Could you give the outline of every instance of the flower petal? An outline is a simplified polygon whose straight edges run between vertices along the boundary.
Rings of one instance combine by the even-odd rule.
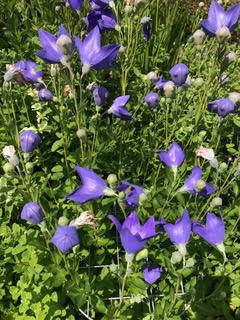
[[[139,220],[137,215],[135,211],[132,211],[130,215],[127,217],[123,223],[122,227],[123,229],[127,229],[134,235],[139,232],[141,228]]]
[[[132,235],[130,231],[127,229],[122,228],[122,230],[120,233],[121,242],[126,252],[131,253],[135,253],[141,250],[144,246],[147,240],[141,240],[139,236],[137,235]]]

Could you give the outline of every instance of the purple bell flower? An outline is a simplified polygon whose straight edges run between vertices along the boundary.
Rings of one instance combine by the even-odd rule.
[[[68,0],[68,2],[70,6],[73,10],[80,10],[82,6],[84,0]]]
[[[217,113],[220,117],[224,117],[228,115],[230,113],[234,113],[237,107],[235,103],[231,100],[227,98],[222,98],[208,103],[208,111],[212,112],[213,113]]]
[[[205,183],[205,186],[199,191],[197,191],[197,185],[200,180],[201,180],[202,174],[202,170],[197,166],[195,166],[192,170],[192,172],[190,176],[185,180],[184,185],[182,188],[180,188],[179,192],[184,192],[186,191],[190,193],[191,194],[198,194],[206,198],[212,193],[216,191],[216,189],[211,185],[207,183]]]
[[[152,31],[151,18],[149,17],[143,17],[140,22],[143,26],[143,30],[144,38],[145,42],[148,42],[152,33]]]
[[[101,10],[109,6],[109,2],[114,0],[91,0],[90,3],[91,6],[93,10]]]
[[[170,69],[169,73],[171,77],[171,78],[175,85],[179,86],[183,85],[186,81],[188,74],[188,67],[184,64],[182,63],[178,63],[180,64],[177,64]]]
[[[53,95],[52,94],[48,89],[44,88],[40,90],[39,89],[38,96],[40,101],[51,101],[53,99]]]
[[[175,142],[173,142],[170,147],[168,151],[161,151],[157,152],[158,155],[161,161],[163,162],[170,168],[174,171],[174,175],[176,175],[177,169],[182,163],[184,161],[185,157],[185,155],[183,149]]]
[[[24,153],[29,153],[33,152],[36,147],[41,140],[39,136],[37,134],[30,130],[25,130],[20,136],[20,142],[21,148]]]
[[[137,206],[139,205],[139,197],[142,193],[145,194],[142,188],[136,185],[130,183],[126,181],[121,181],[121,183],[118,187],[117,189],[120,191],[124,192],[128,190],[126,189],[129,189],[125,199],[126,205],[127,208],[132,209]]]
[[[104,192],[108,189],[104,180],[97,175],[93,170],[77,166],[73,167],[77,170],[78,175],[79,175],[82,182],[82,186],[79,187],[74,191],[70,194],[66,196],[66,200],[67,199],[78,202],[81,205],[88,201],[93,200],[95,200],[101,197],[105,194]]]
[[[80,243],[78,236],[78,234],[76,228],[72,226],[58,226],[56,231],[51,241],[62,253],[64,253]]]
[[[36,202],[30,202],[26,204],[25,204],[21,212],[21,219],[24,220],[28,221],[34,224],[38,224],[42,222],[43,220],[43,213],[38,203]]]
[[[145,97],[145,102],[147,103],[149,107],[154,108],[158,105],[159,101],[159,95],[157,93],[151,92]]]
[[[195,234],[200,236],[201,237],[206,241],[211,244],[216,245],[216,246],[223,243],[224,239],[225,231],[224,225],[224,221],[213,214],[209,212],[208,212],[206,220],[206,226],[204,226],[198,221],[194,221],[192,224],[192,230]]]
[[[147,240],[159,234],[155,232],[155,226],[160,223],[155,221],[154,217],[152,216],[147,220],[145,224],[141,227],[137,214],[134,210],[125,220],[122,225],[115,216],[109,215],[109,217],[116,227],[120,235],[122,245],[126,252],[130,254],[134,254],[141,250],[144,246]]]
[[[208,14],[208,19],[202,20],[200,24],[204,30],[208,35],[208,36],[213,37],[215,36],[217,31],[224,27],[228,28],[230,32],[231,31],[235,28],[237,27],[238,20],[240,13],[240,4],[238,4],[229,9],[225,12],[224,10],[216,1],[212,0]]]
[[[130,97],[130,95],[124,95],[126,96],[121,96],[116,98],[113,103],[111,107],[109,108],[108,113],[111,114],[111,113],[115,115],[117,117],[123,120],[129,121],[133,121],[133,119],[130,115],[125,106],[128,101]]]
[[[98,87],[93,90],[93,95],[95,103],[98,106],[103,106],[106,101],[109,95],[109,93],[107,89],[103,87]]]
[[[27,59],[25,64],[23,60],[18,61],[14,66],[16,68],[21,71],[26,81],[31,82],[29,83],[33,84],[37,82],[42,82],[42,79],[43,73],[41,70],[37,71],[35,71],[35,68],[39,66],[38,64],[29,59]]]
[[[96,26],[98,26],[100,31],[101,32],[105,30],[107,30],[114,29],[116,25],[116,21],[112,11],[111,9],[107,7],[101,10],[94,10],[85,18],[85,22],[87,26],[89,32]]]
[[[66,29],[65,29],[62,24],[59,28],[57,37],[54,36],[50,33],[44,30],[40,29],[39,30],[38,32],[40,41],[42,46],[42,50],[37,51],[35,54],[47,63],[52,64],[56,64],[61,63],[65,65],[66,61],[63,54],[61,48],[57,45],[57,41],[61,38],[65,38],[65,43],[67,43],[67,48],[68,54],[71,54],[73,50],[74,46],[71,41],[71,38]],[[62,45],[64,46],[64,42]]]
[[[81,61],[83,65],[82,70],[82,77],[86,73],[92,68],[95,70],[104,70],[113,67],[112,63],[115,59],[117,55],[120,45],[116,44],[112,44],[101,47],[100,40],[100,32],[98,26],[97,26],[85,37],[84,41],[80,40],[79,38],[75,36],[75,42]]]
[[[155,263],[153,264],[149,267],[147,263],[145,263],[142,268],[142,272],[143,272],[144,279],[147,283],[151,285],[155,282],[161,277],[162,273],[162,267],[159,266]]]
[[[156,88],[161,90],[165,90],[164,89],[165,84],[169,81],[166,80],[163,80],[163,76],[160,76],[156,83]]]

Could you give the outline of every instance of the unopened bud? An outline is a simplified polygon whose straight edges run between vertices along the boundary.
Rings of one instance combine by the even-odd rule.
[[[190,258],[186,260],[186,267],[189,268],[193,267],[195,263],[194,259],[192,258]]]
[[[149,125],[150,128],[154,127],[154,123],[152,122],[150,122]]]
[[[204,6],[204,2],[199,2],[199,5],[198,3],[199,8],[205,7]]]
[[[210,206],[215,207],[222,206],[222,199],[220,197],[217,197],[213,198],[210,204]]]
[[[67,217],[63,216],[61,216],[58,221],[58,225],[63,226],[64,226],[68,225],[69,221],[69,219]]]
[[[63,34],[57,39],[56,44],[60,49],[63,55],[69,55],[69,54],[71,50],[72,45],[72,41],[67,35]]]
[[[175,86],[173,82],[172,81],[168,81],[164,86],[164,93],[167,98],[169,98],[173,96],[175,90]]]
[[[147,198],[147,197],[145,193],[141,193],[139,197],[139,205],[141,206],[146,202]]]
[[[125,196],[124,192],[120,192],[118,195],[118,199],[121,201],[124,201],[125,197]]]
[[[229,82],[229,78],[228,75],[224,74],[222,74],[219,79],[220,85],[224,85]]]
[[[114,192],[115,191],[110,188],[106,187],[103,191],[104,195],[106,196],[113,197],[111,196],[116,196],[116,193]]]
[[[125,47],[124,46],[120,46],[119,51],[117,52],[122,53],[125,51]]]
[[[120,25],[116,24],[115,29],[116,31],[120,32],[121,30],[121,29]]]
[[[148,256],[148,250],[147,249],[143,249],[137,253],[136,257],[136,261],[141,261],[139,260],[146,259]]]
[[[180,263],[182,259],[182,256],[179,251],[176,251],[172,253],[171,259],[171,263],[173,264]]]
[[[235,104],[239,102],[240,102],[240,93],[236,92],[231,92],[229,95],[229,99],[233,101]]]
[[[77,132],[77,134],[78,138],[84,141],[87,139],[85,138],[87,138],[85,129],[79,129]]]
[[[226,56],[225,59],[225,63],[226,62],[229,64],[236,61],[237,57],[236,53],[232,51],[233,52],[229,52]]]
[[[230,37],[231,33],[230,35],[230,30],[225,26],[221,28],[216,31],[216,37],[219,43],[221,43],[229,37]]]
[[[147,79],[151,82],[157,81],[158,80],[158,76],[156,72],[152,71],[147,74]]]
[[[60,6],[56,6],[55,9],[56,14],[60,9]]]
[[[34,163],[30,162],[27,162],[25,166],[26,168],[27,173],[30,174],[32,173],[34,167]]]
[[[133,12],[133,7],[132,6],[128,4],[128,5],[125,6],[124,11],[126,14],[129,14]]]
[[[219,172],[224,172],[228,167],[227,163],[223,162],[219,165]]]
[[[193,35],[193,37],[192,35],[195,44],[198,45],[202,44],[205,34],[202,30],[200,30],[200,29],[196,31]]]
[[[111,188],[115,188],[118,180],[116,175],[114,174],[109,174],[107,178],[107,182],[108,182]]]
[[[12,173],[15,169],[15,168],[12,164],[8,163],[6,163],[3,165],[3,169],[6,174]]]
[[[203,130],[199,132],[199,135],[202,139],[205,135],[206,137],[207,132],[206,134],[206,131]]]
[[[203,78],[196,78],[195,80],[194,78],[193,84],[197,87],[198,87],[202,86],[204,82]]]

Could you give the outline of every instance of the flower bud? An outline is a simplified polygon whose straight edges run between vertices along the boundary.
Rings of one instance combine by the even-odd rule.
[[[222,206],[222,199],[219,197],[214,197],[211,202],[210,205],[212,207],[217,207]]]
[[[118,53],[124,53],[125,51],[125,47],[121,45],[119,49]]]
[[[88,91],[92,91],[97,88],[98,88],[98,84],[95,82],[91,82],[91,83],[87,85],[86,90]]]
[[[133,12],[133,7],[131,5],[127,4],[124,9],[124,12],[127,14],[129,14]]]
[[[67,35],[63,34],[57,39],[56,44],[60,49],[63,55],[69,55],[69,54],[71,50],[72,45],[72,41]]]
[[[237,57],[236,53],[232,51],[233,52],[229,52],[226,56],[225,58],[225,62],[228,64],[232,64],[231,63],[236,61]]]
[[[108,182],[111,188],[115,189],[116,187],[116,186],[118,180],[116,175],[114,174],[109,174],[107,178],[107,182]]]
[[[240,93],[236,92],[232,92],[230,93],[229,94],[229,99],[233,101],[235,104],[239,102],[240,102]]]
[[[33,152],[37,145],[41,140],[39,136],[34,132],[30,130],[25,130],[20,136],[20,143],[22,151],[26,153],[30,153]]]
[[[3,165],[3,169],[6,174],[8,174],[12,173],[15,169],[15,167],[10,163],[6,163]]]
[[[148,250],[147,249],[143,249],[137,253],[136,257],[136,261],[141,261],[139,260],[146,259],[148,256]]]
[[[152,71],[147,74],[147,79],[151,82],[157,81],[158,80],[158,76],[156,72]]]
[[[219,82],[221,86],[222,86],[229,82],[229,78],[228,75],[224,74],[222,74],[219,79]]]
[[[35,164],[31,162],[27,162],[25,166],[26,168],[27,173],[30,174],[33,172],[34,165]]]
[[[202,86],[204,82],[203,78],[196,78],[195,80],[194,78],[193,84],[197,87],[201,87]]]
[[[186,260],[186,267],[189,268],[193,267],[195,263],[194,259],[192,258],[190,258]]]
[[[223,162],[222,162],[219,167],[219,172],[224,172],[228,167],[227,163]]]
[[[53,95],[52,94],[48,89],[44,88],[42,89],[38,92],[38,96],[40,101],[51,101],[53,99]]]
[[[145,193],[141,193],[139,196],[139,205],[141,206],[147,201],[147,197]]]
[[[69,219],[67,217],[63,216],[61,216],[58,220],[58,225],[63,226],[64,226],[68,225],[69,221]]]
[[[123,201],[124,203],[125,196],[124,192],[120,192],[118,195],[118,197],[119,201]]]
[[[119,32],[121,31],[121,29],[120,25],[116,24],[116,25],[114,29]]]
[[[15,155],[14,155],[8,159],[9,163],[14,166],[18,166],[19,162],[19,160],[17,156]]]
[[[176,251],[172,253],[171,259],[171,263],[173,264],[180,263],[182,259],[182,256],[180,252],[178,251]]]
[[[199,5],[198,3],[199,8],[205,7],[204,6],[204,2],[199,2]]]
[[[164,86],[164,93],[167,98],[169,98],[173,96],[175,90],[175,86],[173,82],[172,81],[168,81]]]
[[[196,31],[193,35],[193,37],[192,35],[195,44],[198,45],[202,44],[205,34],[202,30],[200,30],[200,29]]]
[[[230,37],[231,33],[230,35],[230,30],[225,26],[223,27],[222,27],[216,31],[216,37],[219,43],[221,43],[229,37]]]
[[[180,86],[184,84],[187,78],[188,74],[188,68],[185,64],[181,63],[175,65],[170,69],[169,73],[171,77],[171,78],[175,85]],[[165,87],[164,88],[165,90]]]
[[[30,202],[26,204],[25,204],[22,210],[21,215],[21,219],[26,220],[33,223],[34,224],[39,224],[43,219],[43,213],[38,203],[36,202]]]
[[[205,188],[206,184],[203,180],[200,179],[197,183],[196,187],[196,191],[199,192],[204,188]]]
[[[56,76],[58,69],[58,65],[56,64],[51,64],[51,66],[50,73],[51,77],[56,77]]]
[[[87,137],[85,129],[79,129],[77,132],[77,134],[78,138],[85,141]]]
[[[145,102],[147,103],[150,108],[154,108],[158,105],[159,101],[159,95],[157,93],[151,92],[145,97]]]
[[[93,90],[93,95],[95,103],[98,106],[102,106],[106,101],[109,95],[109,93],[107,89],[103,87],[98,87]]]

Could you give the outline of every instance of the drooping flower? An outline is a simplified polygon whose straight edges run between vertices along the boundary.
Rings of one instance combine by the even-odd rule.
[[[101,10],[94,10],[85,18],[85,22],[87,26],[89,32],[96,26],[98,26],[100,31],[101,32],[105,30],[107,30],[114,29],[117,23],[116,22],[115,18],[111,9],[107,7]]]
[[[62,24],[59,28],[57,37],[54,36],[50,33],[44,30],[40,29],[39,30],[38,32],[40,41],[42,46],[42,50],[37,51],[36,54],[38,56],[44,61],[47,63],[54,64],[61,63],[65,65],[66,64],[66,60],[64,55],[62,51],[58,45],[57,46],[57,42],[58,40],[61,44],[63,48],[64,46],[64,42],[65,42],[65,49],[69,48],[68,49],[68,54],[70,55],[71,54],[74,47],[74,45],[69,43],[72,43],[71,38],[66,29],[65,29]],[[62,41],[64,37],[65,41]],[[66,41],[66,37],[67,39],[68,37],[68,41]]]
[[[93,200],[95,200],[103,196],[107,193],[108,189],[106,184],[104,180],[97,175],[92,169],[83,168],[83,167],[76,166],[74,167],[77,171],[78,175],[79,175],[82,182],[82,186],[79,187],[70,194],[66,196],[66,200],[67,199],[78,202],[81,205],[88,201]]]
[[[38,96],[41,102],[42,101],[51,101],[53,99],[53,95],[52,94],[48,89],[44,88],[40,90],[39,89]]]
[[[208,111],[212,112],[213,113],[217,113],[220,117],[224,117],[231,113],[234,113],[237,107],[235,103],[231,100],[227,98],[222,98],[208,103]]]
[[[157,93],[151,92],[145,97],[145,102],[147,103],[150,108],[154,108],[158,105],[159,101],[159,95]]]
[[[173,170],[175,175],[176,175],[177,169],[182,163],[184,161],[185,157],[185,155],[183,149],[175,142],[173,142],[170,147],[168,151],[161,151],[157,152],[158,155],[161,161],[165,163],[167,166]]]
[[[116,227],[120,235],[122,245],[126,252],[130,254],[134,254],[141,250],[144,246],[147,240],[157,235],[155,231],[155,226],[160,223],[155,221],[154,217],[152,216],[147,220],[145,224],[141,227],[137,214],[134,210],[125,220],[122,225],[115,216],[109,214],[109,217]]]
[[[38,202],[30,202],[26,204],[25,204],[21,212],[21,219],[24,220],[28,221],[34,224],[38,224],[42,222],[43,220],[43,213]]]
[[[121,181],[121,183],[118,187],[117,189],[120,191],[126,192],[128,190],[126,197],[125,196],[126,207],[131,209],[139,205],[139,198],[141,194],[145,194],[144,190],[140,187],[136,185],[130,183],[126,181]]]
[[[170,69],[169,73],[171,77],[171,78],[175,85],[179,86],[183,85],[186,81],[188,74],[188,67],[184,64],[182,63],[178,63],[180,64],[177,64]]]
[[[148,42],[152,33],[152,31],[151,18],[149,17],[143,17],[140,22],[143,26],[143,30],[144,38],[145,42]]]
[[[167,80],[163,80],[163,76],[161,75],[157,81],[156,84],[156,88],[162,90],[163,90],[165,85],[168,81]]]
[[[29,153],[33,152],[36,147],[41,140],[41,138],[34,132],[30,130],[25,130],[20,136],[20,142],[21,148],[24,153]]]
[[[115,115],[117,117],[123,120],[130,121],[134,120],[133,119],[130,115],[125,106],[128,101],[130,97],[130,95],[124,95],[126,96],[121,96],[116,98],[113,103],[111,107],[108,109],[108,113],[111,114],[111,113]]]
[[[216,245],[216,246],[222,243],[223,243],[224,239],[225,231],[224,225],[224,221],[213,214],[209,212],[208,212],[206,220],[206,226],[204,226],[198,221],[194,221],[192,224],[192,230],[195,234],[200,236],[201,237],[206,241],[211,244]]]
[[[159,266],[155,263],[154,263],[149,267],[147,263],[145,263],[142,268],[142,272],[143,272],[144,279],[147,283],[151,285],[152,284],[158,280],[161,276],[162,272],[162,267]]]
[[[75,36],[75,42],[81,61],[83,65],[82,70],[82,77],[86,73],[92,68],[96,70],[104,70],[113,67],[112,63],[115,59],[117,55],[120,45],[116,44],[111,44],[101,47],[100,40],[100,32],[98,26],[97,26],[85,37],[84,41],[80,40],[79,38]]]
[[[206,33],[211,37],[215,36],[217,32],[223,28],[228,28],[230,32],[231,31],[238,26],[237,25],[237,24],[240,13],[240,4],[238,4],[229,9],[225,12],[224,10],[216,1],[212,0],[208,14],[208,19],[202,20],[200,24]]]
[[[62,253],[64,253],[71,249],[73,247],[79,244],[80,243],[76,228],[72,226],[58,226],[56,231],[51,241]]]
[[[102,106],[106,101],[109,95],[109,94],[108,90],[104,87],[98,87],[93,90],[93,95],[95,103],[98,106]]]
[[[195,166],[192,170],[191,175],[185,180],[184,185],[184,186],[179,189],[179,192],[184,192],[186,191],[190,193],[191,194],[198,194],[204,197],[207,197],[212,193],[216,191],[216,189],[211,185],[202,181],[201,179],[202,175],[202,170],[197,166]],[[199,191],[198,189],[198,185],[199,181],[203,182],[203,186]]]

